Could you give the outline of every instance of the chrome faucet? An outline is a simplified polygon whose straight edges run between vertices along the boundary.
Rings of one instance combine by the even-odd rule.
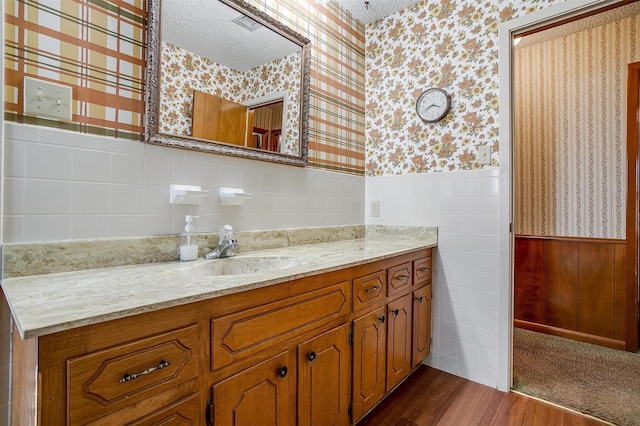
[[[231,257],[236,255],[235,249],[238,244],[237,240],[233,238],[233,228],[229,225],[223,225],[219,230],[218,245],[211,251],[205,254],[204,257],[206,259],[211,259],[220,258]]]

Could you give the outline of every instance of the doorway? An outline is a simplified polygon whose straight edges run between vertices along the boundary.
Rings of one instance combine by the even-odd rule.
[[[508,391],[512,382],[513,306],[513,262],[514,246],[513,229],[514,177],[514,154],[513,137],[515,124],[513,118],[513,60],[512,41],[515,36],[534,33],[553,26],[589,15],[593,15],[624,4],[634,3],[630,1],[595,1],[583,0],[559,4],[502,24],[499,29],[500,49],[499,55],[500,59],[500,135],[501,157],[500,172],[501,204],[500,208],[503,225],[500,232],[500,282],[501,294],[499,312],[499,321],[501,325],[500,353],[508,354],[507,359],[500,363],[498,388]],[[635,329],[636,341],[638,325],[636,320],[628,329]],[[637,314],[637,298],[634,309]]]
[[[626,248],[627,199],[633,201],[635,192],[627,182],[627,160],[625,122],[627,62],[640,59],[632,29],[640,24],[640,3],[636,2],[518,37],[519,43],[513,50],[514,148],[514,229],[515,239],[514,282],[514,316],[517,327],[614,348],[637,351],[637,331],[625,313],[636,311],[626,293],[627,281],[626,264],[635,260],[634,251]],[[630,235],[635,235],[634,220],[628,223]],[[637,283],[628,285],[637,292]]]
[[[624,170],[628,163],[629,173],[628,187],[626,176],[623,172],[621,177],[617,185],[612,185],[617,189],[623,186],[622,195],[627,196],[626,190],[628,189],[627,205],[625,205],[623,197],[618,196],[618,224],[618,228],[619,234],[617,239],[618,248],[627,249],[627,261],[617,265],[618,271],[617,277],[622,284],[622,292],[612,296],[612,300],[615,296],[621,302],[622,306],[616,306],[618,312],[622,311],[622,315],[618,315],[616,326],[622,325],[616,335],[616,339],[623,341],[623,348],[632,351],[637,351],[638,341],[638,284],[636,272],[637,268],[638,238],[637,228],[638,230],[639,205],[637,191],[637,173],[638,126],[637,116],[638,106],[638,90],[637,81],[640,70],[629,65],[629,82],[630,92],[635,96],[627,96],[628,102],[628,117],[626,117],[620,112],[621,117],[617,117],[618,122],[622,122],[623,131],[626,125],[626,130],[627,138],[618,138],[616,143],[620,146],[622,155],[618,154],[617,174],[620,174],[620,169]],[[514,235],[523,228],[518,222],[523,217],[518,215],[516,209],[523,207],[520,205],[513,205],[518,201],[522,194],[518,194],[518,186],[513,187],[518,181],[514,177],[518,166],[522,167],[522,163],[518,164],[514,162],[520,153],[516,144],[517,125],[523,125],[514,115],[514,111],[518,105],[514,94],[516,91],[513,86],[517,84],[515,81],[513,60],[515,55],[511,46],[511,41],[514,36],[529,35],[554,27],[567,21],[574,21],[581,18],[585,15],[589,15],[593,17],[603,14],[602,12],[627,3],[635,3],[633,2],[597,2],[581,2],[579,7],[575,7],[564,5],[564,7],[553,7],[554,10],[547,14],[539,13],[537,17],[528,21],[521,19],[518,25],[509,26],[502,32],[500,42],[502,47],[503,43],[508,43],[509,55],[507,63],[502,63],[504,50],[500,50],[501,58],[501,77],[505,76],[502,72],[506,71],[509,78],[508,84],[509,92],[506,99],[502,99],[505,92],[501,91],[501,147],[507,146],[508,151],[506,156],[501,157],[501,177],[505,177],[506,183],[502,188],[509,188],[508,194],[509,202],[502,204],[503,211],[507,212],[512,228],[509,228],[511,232],[507,239],[509,244],[510,264],[506,266],[509,271],[508,277],[512,279],[511,271],[518,271],[517,265],[514,264],[514,250],[517,245]],[[573,152],[567,153],[565,160],[578,160],[581,158],[588,160],[589,164],[585,163],[577,173],[587,172],[594,167],[606,167],[601,162],[593,163],[594,153],[592,150],[587,156],[579,151],[581,147],[577,147],[578,153]],[[568,219],[565,223],[555,224],[543,217],[541,229],[545,232],[551,233],[564,225],[574,225],[573,221],[581,221],[575,218],[576,211],[580,214],[580,209],[575,207],[571,210],[571,214],[566,215]],[[556,258],[561,257],[564,264],[569,256],[563,248],[568,247],[567,241],[562,241],[562,244],[557,244],[551,248],[555,250]],[[594,114],[588,113],[582,117],[583,122],[581,131],[588,132],[593,132]],[[618,86],[618,90],[622,92],[621,96],[623,100],[627,90],[627,82],[625,80],[622,85]],[[536,67],[543,68],[550,65],[538,59],[534,62]],[[576,243],[583,244],[588,249],[596,243],[595,241],[579,241]],[[589,256],[586,256],[587,262],[582,262],[589,267],[598,263],[596,259],[592,259],[589,265]],[[529,223],[531,229],[540,224],[538,218]],[[508,118],[504,116],[503,101],[504,101],[509,112]],[[533,202],[529,204],[529,208],[536,207],[539,201],[532,198]],[[625,141],[629,147],[628,160],[624,159],[627,152],[624,148]],[[599,151],[594,154],[601,155],[606,159],[606,151]],[[507,283],[511,292],[510,294],[514,294],[514,289],[511,282]],[[508,162],[505,167],[507,173],[503,173],[502,162]],[[602,108],[604,104],[601,102],[597,102],[595,107]],[[593,191],[593,188],[588,188],[584,186],[578,189]],[[548,250],[545,245],[548,241],[543,241],[540,245],[544,246],[544,250]],[[555,107],[562,107],[561,102],[555,102]],[[597,181],[606,183],[606,173],[604,178]],[[527,160],[533,163],[534,159],[530,155]],[[559,201],[550,197],[546,200],[557,202]],[[588,206],[577,206],[582,208],[588,212]],[[569,98],[577,103],[575,95]],[[625,61],[621,64],[626,68],[628,61]],[[552,224],[547,230],[543,228],[550,223]],[[609,235],[606,229],[603,233],[605,237]],[[635,78],[636,83],[635,90],[632,86]],[[590,217],[592,230],[594,220]],[[556,169],[547,169],[547,171],[556,172]],[[594,321],[593,324],[601,325],[599,321]],[[511,326],[513,318],[509,318],[509,323]],[[598,223],[605,223],[605,220],[596,221]],[[503,127],[503,119],[508,121]],[[507,128],[507,133],[503,133],[503,128]],[[593,97],[595,90],[588,95]],[[603,262],[605,265],[610,266],[609,262]],[[572,193],[571,196],[575,198],[578,196]],[[517,312],[518,305],[513,305]],[[611,248],[612,252],[615,252],[616,248]],[[596,94],[595,99],[601,100]],[[566,137],[561,141],[566,143]],[[600,80],[595,84],[602,84]],[[562,85],[562,82],[556,82],[557,84]],[[536,90],[545,90],[538,87]],[[551,208],[556,208],[559,206],[555,205]],[[613,227],[608,228],[609,233]],[[558,302],[556,299],[550,302]],[[579,169],[582,166],[576,165]],[[610,304],[613,306],[613,299]],[[510,343],[513,345],[513,338]],[[535,125],[540,125],[537,121]],[[616,290],[612,288],[612,293]],[[571,104],[570,108],[575,107]],[[566,161],[564,164],[570,164]],[[621,221],[622,227],[619,226]],[[554,49],[553,45],[550,49]],[[562,59],[566,58],[566,54]],[[633,58],[637,58],[636,54]],[[501,285],[506,283],[501,282]],[[566,191],[566,184],[564,188]],[[576,260],[578,256],[576,253]]]
[[[640,334],[640,284],[638,273],[640,242],[640,176],[638,168],[640,164],[640,62],[628,64],[627,105],[627,160],[628,178],[627,227],[627,252],[633,255],[627,266],[627,279],[635,284],[635,289],[632,285],[627,288],[627,323],[635,324],[635,329],[631,327],[627,334],[628,350],[637,352],[639,348]]]

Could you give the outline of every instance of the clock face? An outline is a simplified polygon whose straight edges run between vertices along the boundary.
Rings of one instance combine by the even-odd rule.
[[[416,109],[420,118],[426,122],[436,122],[444,118],[449,111],[451,106],[451,101],[449,95],[443,90],[439,88],[429,88],[421,94],[416,103]]]

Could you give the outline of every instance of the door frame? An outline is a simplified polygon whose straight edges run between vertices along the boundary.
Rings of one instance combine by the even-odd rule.
[[[640,100],[640,62],[628,64],[627,94],[627,161],[628,179],[626,225],[626,240],[627,280],[626,297],[627,301],[625,317],[625,332],[626,350],[635,352],[639,350],[638,308],[638,294],[639,290],[638,273],[639,242],[640,198],[638,191],[639,165],[638,150],[639,136],[638,131]]]
[[[574,0],[561,3],[500,24],[498,29],[499,51],[499,98],[500,188],[499,258],[498,309],[498,356],[497,389],[507,392],[511,389],[512,381],[513,314],[513,276],[514,264],[513,203],[514,198],[513,175],[513,59],[513,50],[512,41],[514,37],[596,13],[631,2],[627,0]]]

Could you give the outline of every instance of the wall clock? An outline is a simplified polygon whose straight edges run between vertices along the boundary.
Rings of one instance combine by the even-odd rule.
[[[416,110],[419,117],[425,122],[432,123],[439,121],[445,117],[450,110],[451,106],[451,99],[449,95],[444,89],[433,87],[424,91],[419,97],[416,102]]]

